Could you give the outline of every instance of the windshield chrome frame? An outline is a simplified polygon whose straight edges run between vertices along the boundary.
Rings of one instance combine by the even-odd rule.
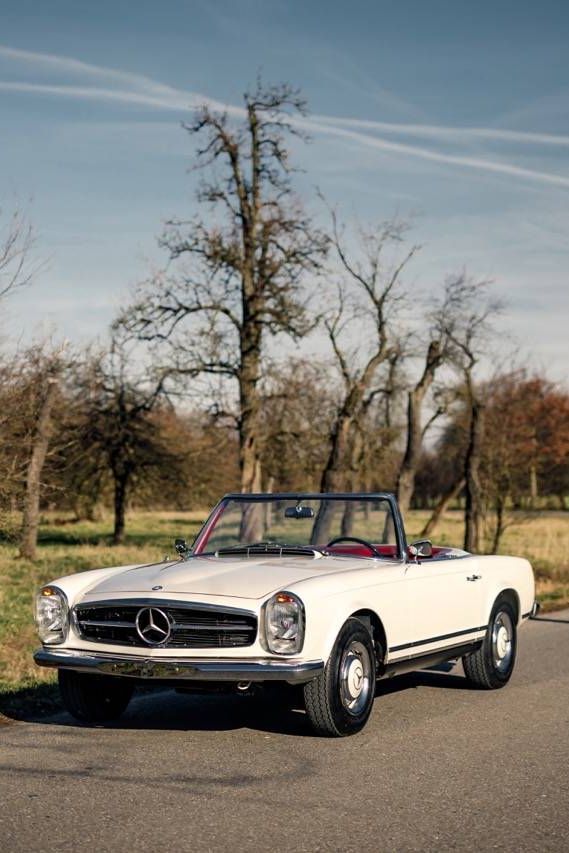
[[[404,562],[407,554],[407,543],[404,529],[396,498],[393,493],[385,492],[371,492],[313,493],[305,492],[253,493],[226,493],[213,509],[193,541],[188,557],[197,556],[213,555],[215,553],[201,550],[196,554],[194,549],[205,547],[216,522],[227,503],[231,501],[253,502],[319,500],[384,500],[390,505],[395,531],[397,547],[397,559]],[[394,559],[386,556],[384,559],[389,560]]]

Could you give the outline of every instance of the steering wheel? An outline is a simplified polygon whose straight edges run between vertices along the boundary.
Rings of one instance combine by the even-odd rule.
[[[341,536],[334,538],[327,543],[326,547],[331,547],[341,542],[351,542],[363,545],[364,546],[369,549],[372,554],[377,557],[381,558],[382,554],[378,551],[374,545],[367,541],[363,539],[357,537],[347,536]]]

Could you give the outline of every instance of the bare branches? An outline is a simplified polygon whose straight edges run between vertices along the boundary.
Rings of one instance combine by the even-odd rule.
[[[174,456],[165,445],[153,419],[156,409],[166,401],[165,388],[168,372],[160,371],[154,376],[135,377],[130,367],[128,340],[115,336],[108,352],[92,352],[76,367],[74,386],[75,398],[74,405],[77,412],[76,433],[76,466],[80,463],[82,455],[88,455],[91,464],[95,461],[95,468],[109,471],[113,483],[115,522],[113,542],[118,545],[124,537],[126,505],[132,488],[144,471],[174,462]]]
[[[343,393],[330,434],[330,453],[323,472],[320,487],[323,492],[346,487],[347,470],[354,470],[355,460],[364,452],[361,426],[376,399],[384,397],[386,409],[386,423],[391,421],[391,409],[398,369],[403,351],[403,341],[396,335],[394,322],[405,297],[402,274],[418,248],[414,246],[394,259],[390,256],[401,247],[405,226],[397,221],[387,222],[372,230],[359,230],[359,250],[356,256],[346,248],[346,240],[335,211],[331,209],[332,231],[331,241],[338,259],[341,279],[337,286],[336,304],[322,319],[343,385]],[[325,537],[327,518],[318,518],[318,535]],[[378,382],[378,375],[383,365],[387,365],[387,377]]]
[[[434,324],[448,353],[450,361],[461,374],[466,391],[468,410],[468,439],[464,461],[465,497],[465,530],[464,549],[470,551],[477,551],[480,543],[480,525],[482,513],[482,504],[480,474],[484,426],[484,400],[480,388],[475,385],[475,368],[481,358],[487,351],[493,332],[493,320],[502,308],[500,301],[491,297],[488,291],[489,281],[476,281],[463,272],[446,280],[443,296],[433,314]]]
[[[0,232],[0,299],[29,284],[40,266],[31,262],[31,254],[34,243],[34,236],[32,228],[20,211],[15,211]]]
[[[336,212],[331,209],[332,229],[332,242],[345,277],[337,287],[337,303],[324,321],[344,382],[349,384],[355,381],[368,387],[378,367],[391,356],[391,350],[399,345],[395,337],[390,342],[390,334],[399,309],[407,297],[401,280],[403,272],[418,250],[418,246],[413,246],[394,262],[389,257],[389,252],[402,243],[406,225],[396,220],[381,223],[376,229],[359,229],[359,253],[354,261],[346,248],[343,230],[339,225]],[[345,342],[341,352],[342,338],[346,339],[358,327],[356,338],[360,343],[357,350],[348,352]]]
[[[464,271],[446,280],[442,298],[436,305],[432,314],[433,326],[442,341],[452,363],[461,371],[470,374],[493,333],[493,320],[503,309],[503,303],[489,293],[489,281],[472,279]]]
[[[205,174],[196,198],[211,209],[208,223],[199,216],[190,222],[174,218],[167,223],[159,244],[168,252],[169,265],[139,290],[134,304],[121,316],[119,323],[139,338],[167,351],[169,363],[180,377],[217,377],[236,381],[238,388],[242,481],[251,486],[250,473],[258,470],[259,398],[257,388],[262,376],[262,355],[267,337],[283,333],[298,340],[315,325],[307,309],[308,298],[303,288],[306,273],[318,273],[328,245],[328,238],[314,227],[293,194],[287,137],[300,134],[294,117],[304,114],[305,104],[299,92],[287,84],[266,87],[259,79],[255,88],[244,95],[246,119],[239,121],[204,104],[184,128],[197,143],[195,168]]]

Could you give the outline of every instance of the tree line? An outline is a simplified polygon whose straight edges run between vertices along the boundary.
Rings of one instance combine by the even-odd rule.
[[[260,82],[246,96],[239,120],[204,105],[184,128],[194,143],[198,215],[168,220],[159,241],[166,258],[163,269],[141,284],[112,327],[109,346],[78,352],[44,342],[3,361],[0,379],[0,450],[4,475],[0,495],[5,530],[15,524],[22,555],[34,558],[40,510],[46,506],[74,511],[75,517],[94,517],[104,505],[114,508],[114,542],[123,541],[127,506],[202,508],[227,490],[395,490],[404,514],[413,503],[433,509],[425,532],[430,534],[449,502],[460,498],[464,504],[466,549],[481,548],[481,525],[491,509],[494,520],[491,548],[498,550],[509,506],[537,506],[539,494],[553,496],[564,509],[569,472],[568,395],[541,376],[503,366],[489,374],[488,358],[500,335],[502,310],[489,283],[458,271],[422,299],[412,285],[411,272],[419,247],[410,242],[408,224],[395,218],[355,230],[344,225],[337,209],[319,196],[323,225],[314,221],[295,192],[290,140],[301,136],[306,103],[289,85],[265,86]],[[31,234],[18,216],[3,234],[0,250],[0,299],[30,282]],[[246,535],[254,536],[256,520],[252,515]]]

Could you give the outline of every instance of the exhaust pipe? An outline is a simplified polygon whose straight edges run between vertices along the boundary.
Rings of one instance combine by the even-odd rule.
[[[236,686],[238,691],[241,692],[245,692],[249,690],[251,686],[251,681],[239,681]]]

